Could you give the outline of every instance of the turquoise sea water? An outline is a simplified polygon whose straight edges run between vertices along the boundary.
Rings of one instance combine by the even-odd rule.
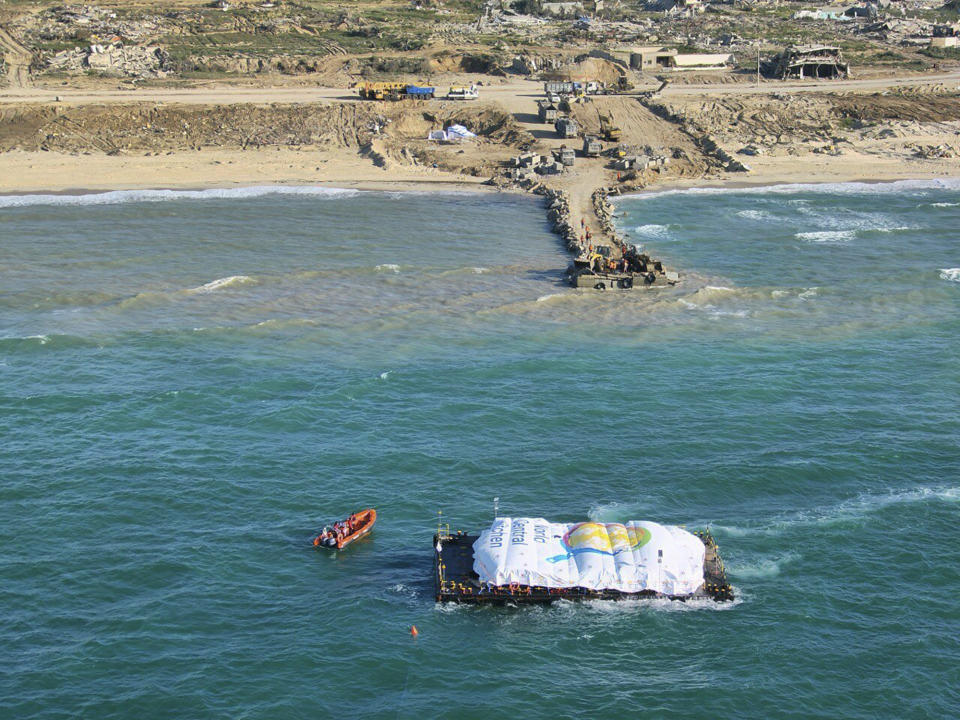
[[[623,232],[686,274],[681,287],[652,292],[577,292],[560,283],[567,257],[531,199],[501,196],[386,194],[309,189],[0,198],[0,718],[313,718],[326,714],[378,718],[594,717],[630,713],[645,717],[856,718],[946,718],[960,716],[960,183],[905,183],[669,193],[619,201]],[[735,603],[565,603],[541,609],[440,608],[432,602],[431,542],[439,509],[454,528],[477,529],[490,521],[494,495],[503,513],[571,521],[648,519],[714,529],[739,598]],[[308,542],[323,522],[368,505],[381,512],[373,537],[339,554],[314,550]]]

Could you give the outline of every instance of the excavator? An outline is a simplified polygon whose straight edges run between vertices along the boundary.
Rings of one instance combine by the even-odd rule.
[[[601,134],[604,139],[611,142],[619,142],[621,138],[621,128],[614,123],[610,114],[603,114],[598,109],[598,117],[600,122]]]

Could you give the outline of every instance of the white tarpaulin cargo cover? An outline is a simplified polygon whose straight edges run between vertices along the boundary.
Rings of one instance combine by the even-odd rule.
[[[703,583],[705,546],[699,538],[682,528],[645,521],[632,521],[625,523],[586,522],[571,524],[553,523],[541,518],[518,518],[500,517],[482,533],[474,545],[474,568],[483,583],[498,585],[516,584],[557,588],[580,587],[596,590],[610,589],[633,593],[648,590],[670,595],[693,594]]]

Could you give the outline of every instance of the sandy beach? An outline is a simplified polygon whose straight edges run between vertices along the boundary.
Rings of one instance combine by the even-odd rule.
[[[348,188],[376,190],[474,190],[491,189],[482,184],[484,179],[448,173],[430,168],[378,168],[368,161],[335,153],[307,152],[284,149],[256,150],[211,150],[155,156],[110,156],[103,154],[75,155],[52,152],[32,152],[16,151],[0,154],[0,194],[166,188],[179,189],[197,189],[257,185],[325,185]]]
[[[206,149],[147,156],[14,151],[0,154],[0,194],[166,188],[195,189],[257,185],[323,185],[368,190],[427,191],[431,190],[492,191],[483,178],[431,168],[395,165],[384,169],[353,153],[269,148],[241,150]],[[708,173],[698,177],[669,178],[647,185],[650,189],[704,186],[730,187],[788,183],[875,181],[960,177],[955,159],[906,160],[858,153],[834,157],[821,155],[751,158],[751,173]]]

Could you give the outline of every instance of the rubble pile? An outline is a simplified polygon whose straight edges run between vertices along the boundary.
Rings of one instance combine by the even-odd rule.
[[[919,19],[901,19],[889,17],[858,28],[857,33],[884,42],[906,46],[927,46],[933,33],[934,23]]]
[[[28,151],[47,150],[62,152],[81,152],[111,147],[120,151],[155,154],[196,150],[202,147],[239,149],[267,147],[344,147],[358,149],[369,144],[375,127],[384,119],[373,107],[359,104],[337,106],[287,105],[276,104],[269,106],[225,105],[166,105],[84,106],[66,109],[27,106],[12,116],[0,115],[0,152],[16,148]],[[25,136],[21,129],[31,129]]]
[[[143,78],[148,77],[163,77],[167,76],[169,56],[162,48],[155,46],[126,46],[118,42],[108,45],[95,44],[83,49],[79,48],[58,53],[46,61],[44,70],[72,74],[79,74],[91,71],[106,75],[110,75]]]
[[[81,37],[108,43],[118,41],[138,43],[153,40],[161,36],[184,31],[183,23],[179,21],[177,12],[162,16],[150,14],[125,17],[113,10],[92,5],[65,5],[47,9],[33,17],[24,28],[25,37],[34,43],[41,41],[70,41]]]
[[[914,152],[917,157],[925,159],[948,159],[960,157],[960,151],[957,147],[946,144],[941,144],[936,146],[930,145],[917,147]]]
[[[535,75],[547,71],[556,71],[562,69],[569,60],[560,56],[549,56],[524,54],[514,56],[507,70],[512,73],[526,76],[531,75]]]

